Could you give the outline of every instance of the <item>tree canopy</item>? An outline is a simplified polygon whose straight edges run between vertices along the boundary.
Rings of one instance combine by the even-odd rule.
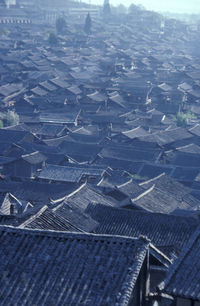
[[[13,111],[9,110],[6,112],[0,112],[0,127],[1,129],[4,125],[5,123],[5,126],[11,126],[19,124],[19,115]]]
[[[195,115],[189,112],[185,113],[181,112],[178,112],[177,116],[172,115],[172,119],[175,121],[177,126],[182,127],[186,127],[188,123],[189,118],[190,119],[194,119],[196,118]]]

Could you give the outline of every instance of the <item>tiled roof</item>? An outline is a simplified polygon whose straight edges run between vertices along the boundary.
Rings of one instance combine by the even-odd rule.
[[[106,96],[105,96],[102,94],[98,92],[95,92],[91,94],[86,95],[90,98],[90,99],[96,102],[102,102],[106,100]]]
[[[62,204],[52,209],[52,210],[54,214],[55,218],[61,218],[65,219],[67,223],[71,225],[76,231],[91,232],[95,229],[98,224],[99,223],[94,220],[87,214],[83,211],[76,207],[74,207],[73,203],[65,203],[63,206]]]
[[[53,78],[55,79],[51,79],[50,81],[57,86],[61,88],[64,88],[65,89],[70,86],[66,81],[60,78]]]
[[[149,134],[149,133],[139,126],[140,127],[134,128],[134,129],[122,132],[122,134],[126,136],[131,139],[135,139],[133,138],[148,136]]]
[[[116,187],[122,186],[127,183],[127,185],[130,181],[130,178],[122,176],[116,171],[111,176],[105,177],[98,183],[98,186],[103,187],[108,187],[112,189]],[[123,174],[123,171],[122,172]]]
[[[196,124],[196,125],[189,129],[189,133],[190,132],[196,136],[200,136],[200,125],[198,124]]]
[[[26,201],[30,201],[33,203],[39,203],[43,204],[45,203],[49,203],[50,199],[55,200],[59,198],[64,198],[68,195],[76,191],[80,186],[80,185],[75,183],[57,184],[39,183],[41,182],[32,181],[16,182],[0,181],[0,193],[5,192],[11,192],[14,196],[18,198]]]
[[[162,131],[155,134],[154,133],[157,143],[160,145],[167,145],[180,140],[192,138],[193,137],[186,129],[177,127],[179,128],[176,128],[169,130]]]
[[[102,177],[106,170],[100,167],[90,166],[86,165],[85,167],[83,166],[78,166],[80,165],[74,166],[73,163],[71,167],[69,163],[67,166],[63,166],[53,165],[47,164],[45,168],[41,171],[38,177],[42,179],[47,179],[51,180],[51,179],[56,181],[79,182],[82,177],[92,176],[93,177]]]
[[[53,137],[58,136],[64,131],[64,127],[62,125],[58,124],[50,124],[46,123],[48,124],[43,124],[42,127],[35,133],[38,135]]]
[[[24,131],[15,131],[7,129],[0,129],[0,142],[11,143],[17,143],[21,142],[31,136],[32,134],[28,132]]]
[[[160,284],[159,289],[173,296],[179,297],[196,300],[200,301],[200,263],[199,259],[200,249],[200,226],[198,228],[191,238],[179,257],[170,269],[167,277],[165,281]]]
[[[118,186],[117,187],[119,190],[129,197],[132,198],[139,194],[140,194],[145,191],[144,190],[144,189],[137,184],[132,181],[134,180],[130,180],[130,181],[125,183]]]
[[[102,148],[98,145],[94,144],[90,144],[78,142],[63,141],[60,145],[59,147],[63,153],[64,153],[70,156],[71,154],[75,154],[85,156],[89,159],[90,158],[93,156],[95,156],[99,153]]]
[[[94,144],[98,145],[103,139],[103,137],[102,136],[85,134],[81,134],[81,131],[79,134],[79,131],[77,132],[70,133],[69,139],[72,141],[77,142],[81,142],[87,144]]]
[[[126,108],[126,103],[123,98],[124,97],[120,96],[118,92],[115,92],[109,96],[109,99],[114,102],[118,105],[124,108]]]
[[[18,227],[21,228],[26,228],[35,229],[48,230],[67,231],[71,231],[76,232],[76,231],[80,232],[82,230],[80,230],[75,226],[74,226],[68,222],[68,220],[61,215],[59,215],[55,213],[50,209],[46,206],[44,206],[34,215],[29,218]]]
[[[187,201],[187,198],[177,199],[176,196],[171,195],[170,192],[166,192],[162,190],[161,190],[153,185],[153,186],[138,196],[134,198],[132,198],[132,203],[138,207],[146,210],[146,211],[158,213],[172,213],[177,209],[181,209],[190,211],[199,209],[199,204],[200,204],[198,200],[194,201]]]
[[[191,144],[184,146],[176,148],[176,150],[182,153],[195,154],[200,154],[200,146],[192,143]]]
[[[15,197],[14,195],[10,193],[6,193],[2,202],[1,204],[0,202],[0,214],[3,215],[10,215],[15,214],[15,215],[24,213],[28,208],[32,206],[29,202],[28,204],[27,201],[24,201]]]
[[[132,147],[125,147],[119,146],[115,145],[117,146],[110,146],[103,148],[100,154],[102,157],[115,158],[120,160],[137,161],[154,161],[159,157],[160,153],[160,151],[152,150],[143,150]]]
[[[78,169],[71,168],[62,166],[54,165],[47,164],[42,170],[39,174],[38,177],[40,179],[50,180],[64,182],[80,182],[82,175],[82,171]]]
[[[44,155],[37,151],[34,152],[29,154],[23,155],[22,154],[22,159],[26,161],[31,164],[36,164],[44,162],[46,159],[46,157]]]
[[[53,91],[57,89],[56,87],[47,81],[43,81],[45,82],[41,82],[40,85],[42,87],[46,90],[49,91]]]
[[[118,204],[117,201],[112,198],[101,193],[99,188],[97,188],[93,187],[88,184],[85,184],[70,196],[66,197],[66,198],[63,203],[63,205],[68,204],[68,205],[72,205],[73,208],[78,208],[83,211],[87,208],[90,203],[95,203],[95,204],[99,203],[107,206],[111,206],[115,207],[119,205]]]
[[[183,182],[183,181],[190,182],[194,181],[196,179],[200,172],[198,167],[186,167],[182,166],[184,167],[176,167],[173,172],[172,175],[173,178]]]
[[[140,170],[144,163],[140,161],[134,161],[132,162],[128,160],[124,160],[116,158],[108,157],[104,157],[97,160],[98,165],[99,164],[102,165],[106,165],[114,169],[120,169],[128,171],[130,173],[138,173],[139,169]]]
[[[52,208],[48,208],[48,206],[44,206],[38,211],[25,220],[19,221],[19,227],[22,228],[36,229],[47,230],[66,231],[81,232],[92,232],[96,227],[99,224],[89,216],[79,209],[69,204],[62,205],[62,204],[56,207]]]
[[[0,87],[0,95],[4,96],[8,96],[20,90],[21,88],[20,89],[19,85],[15,84],[7,84]]]
[[[70,124],[75,122],[79,113],[79,111],[74,111],[76,112],[63,113],[54,112],[48,113],[46,112],[40,113],[39,117],[39,121],[43,123],[64,124]]]
[[[165,83],[163,83],[157,86],[163,91],[166,92],[170,92],[172,89],[172,87]]]
[[[133,237],[137,237],[141,235],[148,237],[155,246],[162,250],[162,248],[168,246],[173,246],[174,253],[180,253],[182,247],[186,244],[193,233],[197,227],[199,223],[196,219],[188,217],[181,217],[155,213],[153,214],[141,211],[130,210],[126,209],[122,209],[110,207],[98,204],[94,205],[90,204],[85,212],[91,216],[95,221],[99,222],[99,226],[95,230],[96,233],[106,234],[121,235]]]
[[[183,167],[192,168],[196,168],[198,169],[200,165],[200,154],[196,154],[183,152],[176,152],[174,157],[171,162],[173,165]]]
[[[124,237],[86,234],[80,234],[60,232],[28,230],[5,227],[0,227],[0,253],[1,259],[0,266],[1,276],[0,285],[1,305],[8,305],[20,304],[33,305],[93,305],[97,306],[103,305],[107,306],[112,305],[124,306],[129,305],[132,293],[149,247],[149,241],[143,238],[136,239]]]
[[[31,92],[39,96],[43,96],[47,95],[48,92],[45,90],[37,86],[38,87],[36,87],[32,89],[31,88]]]
[[[187,187],[181,184],[175,180],[171,178],[164,173],[162,173],[162,174],[150,180],[140,183],[140,187],[141,186],[146,189],[150,188],[153,184],[159,189],[164,191],[167,192],[171,192],[169,193],[175,197],[175,198],[180,200],[181,199],[187,194],[190,192],[190,189]]]
[[[199,200],[190,195],[191,189],[181,184],[163,173],[160,175],[146,182],[140,183],[140,186],[148,191],[142,196],[134,201],[137,204],[147,210],[151,211],[169,213],[174,213],[174,211],[179,209],[187,211],[194,211],[200,208],[200,204]]]
[[[185,82],[180,84],[179,83],[178,88],[179,90],[185,92],[189,92],[192,88],[193,87],[189,84]]]
[[[141,168],[139,172],[137,174],[142,177],[145,178],[154,178],[159,175],[163,173],[167,173],[165,174],[170,175],[173,171],[174,167],[170,165],[150,163],[146,162]]]
[[[72,93],[72,94],[76,95],[80,95],[82,92],[79,87],[74,85],[74,86],[69,87],[66,89]]]

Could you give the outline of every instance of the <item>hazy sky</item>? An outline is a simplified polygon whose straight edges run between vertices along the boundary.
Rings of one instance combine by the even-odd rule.
[[[200,13],[200,0],[132,0],[110,0],[110,4],[117,5],[121,3],[128,6],[132,3],[136,4],[140,4],[144,5],[147,9],[158,11],[164,11],[186,13]],[[104,0],[90,0],[91,2],[92,3],[103,4]]]

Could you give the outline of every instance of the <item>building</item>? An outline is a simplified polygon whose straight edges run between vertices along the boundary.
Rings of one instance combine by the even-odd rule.
[[[0,264],[1,280],[0,288],[1,294],[1,303],[5,305],[10,304],[25,303],[29,305],[93,305],[97,306],[104,305],[134,306],[145,305],[145,300],[148,294],[149,241],[144,238],[125,238],[118,236],[112,236],[61,232],[18,229],[4,226],[0,228],[0,255],[2,260]]]
[[[200,306],[200,264],[199,260],[200,240],[200,227],[198,227],[196,231],[192,236],[188,243],[176,261],[170,268],[168,274],[166,278],[159,286],[160,292],[173,296],[175,300],[173,306]]]

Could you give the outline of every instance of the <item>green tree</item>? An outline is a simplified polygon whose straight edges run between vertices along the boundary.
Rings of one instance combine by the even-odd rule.
[[[190,119],[194,119],[196,118],[195,115],[189,112],[186,113],[180,112],[179,111],[175,117],[173,114],[172,118],[176,123],[177,126],[182,127],[186,127],[188,123],[189,118]]]
[[[84,31],[86,34],[90,34],[91,32],[92,21],[91,20],[90,14],[88,12],[86,19],[85,20]]]
[[[126,172],[129,176],[131,178],[137,180],[148,180],[148,177],[146,176],[141,176],[137,174],[132,174],[128,172]]]
[[[49,32],[48,41],[50,45],[55,45],[59,42],[58,41],[56,34],[53,32],[51,32],[50,34]]]
[[[64,29],[66,26],[66,22],[64,18],[63,17],[59,17],[58,19],[57,17],[56,24],[56,31],[58,34],[62,34],[64,33]]]
[[[19,115],[13,111],[9,111],[5,114],[5,118],[6,124],[8,126],[16,125],[19,124]]]
[[[7,126],[11,126],[19,124],[19,118],[18,114],[13,111],[7,111],[7,113],[1,112],[0,113],[0,127],[1,129],[4,125]]]

